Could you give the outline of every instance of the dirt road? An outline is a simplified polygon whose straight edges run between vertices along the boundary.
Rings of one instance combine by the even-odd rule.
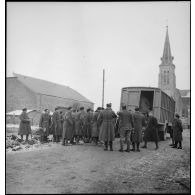
[[[68,146],[64,147],[59,144],[53,144],[49,147],[43,147],[39,150],[24,152],[17,152],[7,153],[6,158],[6,193],[18,193],[22,194],[33,193],[85,193],[190,193],[190,130],[184,130],[183,135],[183,150],[175,149],[169,147],[170,139],[159,143],[160,150],[154,150],[155,146],[154,143],[148,143],[148,149],[143,149],[139,152],[122,153],[118,152],[119,146],[118,138],[114,143],[114,152],[103,151],[103,147],[92,145],[94,144]]]

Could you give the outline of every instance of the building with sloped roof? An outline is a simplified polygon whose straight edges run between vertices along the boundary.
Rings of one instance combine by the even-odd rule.
[[[43,110],[47,108],[52,111],[54,111],[56,107],[60,106],[65,107],[71,106],[76,107],[84,106],[86,108],[92,108],[93,110],[94,103],[89,100],[78,92],[67,86],[62,85],[43,80],[31,77],[13,73],[14,77],[6,77],[6,112],[8,112],[21,109],[25,107],[29,109]]]

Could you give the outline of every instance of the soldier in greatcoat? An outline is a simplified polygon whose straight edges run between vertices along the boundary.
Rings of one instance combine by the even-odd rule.
[[[99,127],[98,123],[97,119],[98,121],[98,116],[100,112],[101,108],[99,106],[93,114],[92,125],[92,138],[95,143],[98,144],[99,131]]]
[[[126,138],[127,147],[126,152],[130,152],[130,134],[133,128],[134,124],[133,125],[133,120],[131,112],[127,111],[126,106],[127,105],[122,105],[122,111],[121,111],[117,113],[119,117],[119,126],[120,142],[120,147],[119,151],[122,152],[123,152],[123,144]]]
[[[144,146],[141,147],[143,148],[147,148],[147,142],[151,140],[155,142],[156,148],[157,150],[158,148],[158,131],[157,127],[158,125],[157,118],[153,116],[152,110],[151,112],[150,110],[149,115],[148,123],[144,132]]]
[[[49,110],[47,109],[43,110],[46,112],[42,114],[39,122],[39,127],[40,127],[42,128],[44,133],[43,134],[41,137],[41,141],[45,142],[46,140],[47,142],[47,137],[49,136],[51,123],[51,116],[49,114]]]
[[[87,135],[86,130],[86,112],[84,111],[84,107],[80,107],[80,117],[79,118],[80,122],[80,126],[82,134],[82,137],[85,142],[86,140]]]
[[[142,129],[144,125],[145,127],[145,119],[144,115],[140,112],[138,107],[134,109],[136,110],[135,111],[133,115],[134,128],[132,132],[132,143],[133,147],[132,151],[135,151],[135,143],[137,146],[137,151],[140,152],[139,146],[142,141]]]
[[[62,139],[62,145],[64,145],[68,144],[68,140],[71,141],[74,132],[73,131],[73,124],[72,109],[71,111],[72,107],[68,107],[68,110],[64,116],[63,130]]]
[[[31,135],[31,130],[30,119],[27,113],[27,108],[22,109],[22,111],[23,111],[20,116],[21,117],[19,117],[21,121],[20,122],[19,128],[18,135],[20,135],[22,140],[23,140],[23,135],[26,135],[26,141],[28,141],[28,137],[30,133]]]
[[[63,120],[64,112],[62,111],[61,110],[59,114],[60,116],[60,129],[61,133],[60,136],[60,140],[62,138],[63,126],[64,118]]]
[[[107,108],[106,109],[101,111],[98,117],[98,122],[101,123],[99,138],[100,141],[104,141],[105,145],[105,151],[108,151],[108,142],[110,146],[110,151],[113,151],[112,143],[115,137],[114,130],[113,118],[116,118],[117,116],[113,110],[111,108],[111,103],[109,104],[107,104]]]
[[[81,122],[80,117],[81,113],[80,110],[78,110],[75,115],[75,131],[76,143],[77,145],[82,138],[83,134],[82,135]]]
[[[182,131],[183,133],[182,123],[180,119],[179,120],[179,115],[177,114],[175,114],[175,117],[172,122],[173,134],[174,145],[173,148],[182,149]],[[177,148],[177,146],[179,142],[179,146]]]
[[[61,126],[60,122],[61,123],[60,119],[60,115],[58,111],[57,112],[58,108],[55,108],[55,111],[52,116],[52,124],[53,140],[54,142],[58,142],[60,141],[60,137],[62,133],[61,130]]]
[[[87,109],[86,120],[86,140],[87,142],[91,142],[91,137],[92,129],[92,125],[93,113],[92,113],[90,108]]]
[[[71,144],[75,144],[74,140],[76,140],[76,133],[75,128],[76,124],[75,126],[76,122],[76,115],[77,111],[74,107],[72,110],[73,127],[73,136],[70,142]]]

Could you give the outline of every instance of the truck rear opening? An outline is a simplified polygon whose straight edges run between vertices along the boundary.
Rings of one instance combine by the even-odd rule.
[[[139,106],[141,112],[143,113],[147,113],[153,109],[153,103],[154,95],[154,91],[141,91],[140,97],[140,101]]]

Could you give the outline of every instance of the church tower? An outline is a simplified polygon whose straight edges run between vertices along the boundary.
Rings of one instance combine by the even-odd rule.
[[[174,57],[171,54],[171,50],[170,45],[168,31],[168,25],[166,31],[166,36],[164,46],[163,55],[161,58],[161,63],[159,66],[159,74],[158,87],[167,93],[168,95],[173,96],[176,89],[176,83],[175,68],[175,64],[174,66],[173,61]]]
[[[175,105],[175,112],[177,112],[181,117],[182,113],[182,102],[181,95],[179,91],[176,87],[175,64],[174,66],[173,61],[174,57],[171,54],[170,44],[169,40],[168,29],[168,25],[166,31],[166,36],[164,46],[163,55],[161,58],[161,63],[159,66],[159,74],[158,87],[174,99],[176,104]]]

